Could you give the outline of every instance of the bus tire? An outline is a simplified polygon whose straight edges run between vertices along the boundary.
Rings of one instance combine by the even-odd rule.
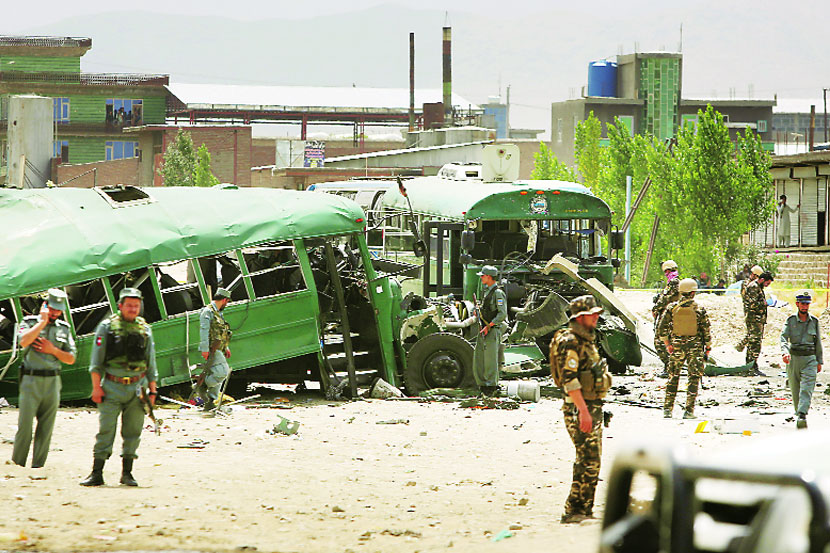
[[[426,336],[415,343],[408,353],[404,380],[407,392],[413,396],[431,388],[476,388],[473,372],[473,346],[466,339],[454,334],[441,332]]]

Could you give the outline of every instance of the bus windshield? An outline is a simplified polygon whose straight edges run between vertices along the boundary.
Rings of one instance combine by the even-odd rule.
[[[475,247],[471,253],[473,258],[485,260],[501,260],[511,254],[524,254],[533,252],[532,259],[536,261],[545,262],[558,253],[580,261],[594,260],[598,262],[607,261],[606,253],[602,249],[602,238],[607,234],[611,222],[606,219],[543,219],[537,220],[482,221],[471,222],[476,234]]]

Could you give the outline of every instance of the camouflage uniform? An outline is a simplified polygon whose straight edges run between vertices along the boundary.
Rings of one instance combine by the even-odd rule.
[[[212,301],[200,311],[200,339],[199,350],[210,354],[205,363],[207,375],[204,381],[206,401],[211,402],[217,401],[221,391],[221,387],[231,370],[227,360],[226,353],[228,349],[231,336],[230,328],[221,311],[217,307],[216,302]],[[201,394],[202,390],[196,390]]]
[[[659,339],[668,339],[673,348],[669,370],[669,379],[666,386],[666,394],[664,404],[664,414],[670,415],[673,408],[681,372],[684,364],[688,372],[686,411],[689,415],[693,415],[700,380],[703,374],[704,366],[704,355],[711,347],[711,338],[709,318],[704,308],[696,303],[689,294],[682,294],[680,301],[670,304],[663,315],[658,330]],[[679,331],[675,329],[675,324],[680,308],[693,307],[695,315],[696,331],[693,335],[678,335]]]
[[[667,307],[670,303],[680,300],[680,294],[678,290],[678,285],[680,280],[679,277],[668,281],[665,287],[658,295],[652,309],[652,313],[654,317],[654,326],[655,334],[654,345],[657,353],[665,368],[668,368],[670,361],[670,356],[665,345],[659,337],[657,332],[661,318]]]
[[[745,320],[747,328],[747,336],[746,363],[751,364],[756,362],[760,354],[764,329],[767,319],[767,304],[763,286],[756,280],[747,284],[745,298]]]
[[[591,516],[601,463],[601,447],[603,416],[603,398],[611,383],[610,376],[596,346],[595,332],[572,320],[570,326],[555,333],[550,346],[551,363],[559,365],[561,372],[561,385],[566,394],[563,408],[565,425],[574,444],[576,452],[573,468],[573,479],[563,518],[573,515]],[[566,393],[580,389],[593,421],[592,431],[585,433],[579,429],[579,414],[576,406]],[[595,371],[601,367],[600,386],[595,383]]]

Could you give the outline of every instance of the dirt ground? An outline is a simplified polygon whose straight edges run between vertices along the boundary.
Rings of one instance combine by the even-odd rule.
[[[89,473],[97,417],[92,408],[61,408],[47,466],[36,470],[0,463],[0,493],[4,506],[0,524],[0,548],[59,552],[132,550],[361,552],[470,551],[596,551],[601,524],[599,519],[562,527],[558,521],[570,482],[573,449],[561,420],[561,400],[544,398],[538,403],[523,403],[518,410],[480,410],[460,407],[458,403],[368,400],[345,403],[328,403],[314,394],[284,394],[252,409],[238,404],[228,418],[206,418],[190,410],[161,409],[164,425],[161,437],[145,430],[134,473],[140,488],[119,487],[120,461],[115,455],[105,467],[105,488],[83,488],[77,484]],[[698,412],[702,420],[730,417],[754,419],[762,430],[751,435],[693,433],[698,421],[687,421],[662,418],[660,406],[665,381],[653,376],[659,369],[650,354],[632,376],[617,377],[607,408],[615,415],[605,432],[602,477],[609,472],[615,453],[630,443],[656,440],[680,444],[699,454],[748,443],[777,433],[794,432],[789,394],[785,389],[776,346],[781,325],[793,308],[772,309],[761,365],[767,377],[707,377]],[[743,356],[730,347],[741,335],[740,298],[703,295],[700,300],[712,314],[716,357],[739,365]],[[821,374],[807,433],[828,428],[827,378]],[[4,407],[0,412],[0,459],[10,458],[18,410]],[[649,318],[650,294],[633,292],[621,294],[634,313]],[[282,416],[302,423],[295,436],[268,434]],[[606,482],[600,481],[596,513],[602,514]],[[618,402],[635,401],[643,407]]]

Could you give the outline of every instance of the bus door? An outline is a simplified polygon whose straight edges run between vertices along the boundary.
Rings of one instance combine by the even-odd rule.
[[[423,226],[426,245],[426,262],[423,269],[423,295],[428,298],[430,295],[443,296],[451,293],[459,295],[463,295],[463,268],[459,260],[461,254],[460,239],[461,232],[464,228],[464,224],[439,221],[426,221]]]

